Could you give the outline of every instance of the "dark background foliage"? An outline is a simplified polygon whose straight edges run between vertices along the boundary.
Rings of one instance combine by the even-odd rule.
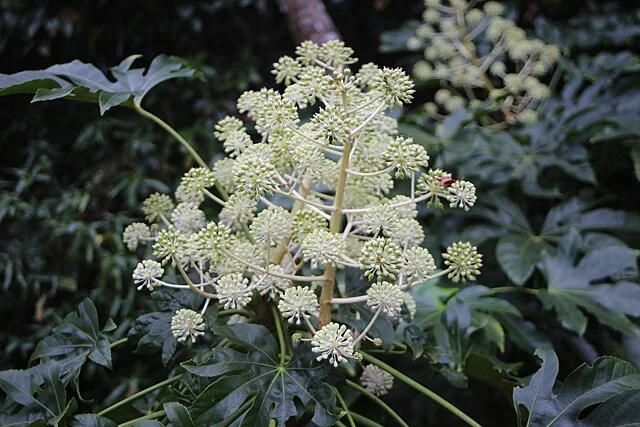
[[[30,105],[26,96],[0,97],[0,285],[0,368],[24,368],[38,342],[88,295],[94,301],[103,320],[111,316],[118,325],[115,338],[125,336],[135,318],[150,306],[149,298],[138,298],[130,276],[138,257],[126,252],[120,237],[123,227],[141,217],[140,203],[150,192],[171,190],[192,161],[161,129],[126,109],[114,109],[99,118],[96,106],[62,101]],[[0,73],[11,73],[79,59],[105,70],[132,54],[143,54],[142,64],[163,53],[183,57],[199,71],[198,78],[173,81],[156,89],[145,101],[145,108],[159,115],[193,141],[208,162],[222,154],[211,133],[215,122],[235,109],[235,100],[244,90],[271,85],[270,66],[281,55],[290,54],[296,45],[287,29],[282,5],[268,0],[158,1],[36,1],[0,0]],[[416,95],[416,109],[405,116],[405,126],[448,166],[475,182],[482,194],[498,193],[519,206],[537,231],[551,208],[576,196],[599,201],[597,206],[637,213],[640,209],[638,131],[607,134],[596,119],[616,109],[629,112],[629,122],[622,122],[616,129],[640,122],[626,95],[638,88],[638,67],[631,60],[606,68],[612,57],[597,58],[599,54],[638,50],[640,38],[638,7],[633,0],[615,2],[542,0],[512,2],[512,12],[521,25],[546,40],[569,48],[563,77],[557,89],[561,96],[544,120],[549,128],[523,129],[517,137],[524,146],[534,138],[558,145],[548,148],[551,156],[562,157],[561,144],[581,146],[596,180],[567,179],[566,170],[553,165],[534,179],[545,190],[557,183],[559,193],[549,198],[531,186],[531,177],[500,178],[511,174],[508,164],[483,168],[468,161],[486,148],[452,122],[449,139],[470,142],[451,146],[445,137],[429,138],[433,127],[420,113],[419,104],[431,98],[434,87],[423,87]],[[422,0],[333,0],[325,3],[346,43],[353,48],[362,62],[411,67],[418,56],[401,48],[409,33],[401,29],[407,21],[420,19]],[[531,327],[555,344],[565,375],[583,361],[592,361],[596,355],[616,353],[639,365],[638,341],[625,342],[618,333],[603,327],[590,328],[583,338],[565,332],[539,301],[517,296],[508,299],[526,315]],[[474,380],[467,389],[453,388],[441,374],[422,365],[413,369],[408,356],[401,369],[440,390],[442,394],[485,425],[513,425],[514,419],[509,402],[501,391]],[[114,354],[114,363],[127,366],[114,375],[89,363],[81,379],[87,396],[99,402],[113,401],[152,378],[159,381],[167,377],[158,356]],[[498,213],[485,210],[485,218],[463,216],[445,220],[428,217],[428,236],[449,242],[466,229],[467,235],[482,236],[485,265],[481,282],[500,287],[512,279],[496,255],[496,236],[487,231]],[[388,401],[413,425],[436,422],[454,426],[456,421],[422,399],[406,399],[413,391],[400,384]],[[607,90],[580,98],[589,109],[597,105],[602,108],[576,124],[567,118],[563,130],[575,125],[575,130],[559,136],[550,127],[575,100],[584,89],[602,81]],[[509,342],[504,360],[528,362],[521,376],[537,369],[532,354]],[[610,232],[631,247],[638,247],[638,237],[621,227]],[[534,289],[544,282],[543,271],[535,271],[529,279]]]

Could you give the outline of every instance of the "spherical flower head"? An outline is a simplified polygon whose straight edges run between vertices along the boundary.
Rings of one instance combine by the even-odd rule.
[[[480,272],[479,270],[482,265],[482,255],[477,253],[477,248],[468,242],[456,242],[447,248],[447,252],[442,255],[445,263],[451,270],[447,277],[451,279],[456,283],[460,281],[464,282],[468,279],[473,281]]]
[[[456,180],[453,180],[451,174],[439,169],[429,170],[426,174],[422,174],[418,182],[417,187],[421,195],[431,195],[429,203],[434,205],[438,208],[443,208],[442,204],[439,200],[439,197],[446,197],[448,194],[448,187]]]
[[[483,12],[479,9],[473,9],[469,10],[466,14],[465,17],[469,25],[476,26],[480,24],[484,18],[485,16]]]
[[[384,235],[389,238],[400,247],[407,247],[419,245],[423,242],[425,235],[422,227],[420,223],[414,219],[410,218],[404,218],[399,220],[389,228],[385,229]]]
[[[286,87],[283,94],[283,98],[288,101],[295,105],[300,109],[304,109],[310,104],[315,104],[315,98],[311,97],[306,91],[304,85],[297,83],[296,84],[292,84]]]
[[[360,267],[371,281],[376,275],[378,281],[382,281],[384,277],[394,278],[399,271],[401,266],[402,252],[398,246],[389,239],[382,238],[379,238],[368,241],[362,248],[362,254],[359,261]]]
[[[257,244],[264,244],[270,246],[274,246],[291,234],[291,214],[280,206],[275,205],[261,211],[256,217],[250,226],[251,233]]]
[[[241,156],[235,163],[233,168],[234,180],[238,192],[247,196],[255,200],[266,194],[271,194],[277,186],[275,178],[276,169],[272,163],[255,155]]]
[[[146,219],[150,222],[158,222],[162,221],[162,218],[168,219],[170,217],[171,213],[174,208],[174,204],[170,197],[167,195],[159,193],[153,193],[143,203],[143,209]]]
[[[222,209],[219,214],[220,221],[232,230],[240,230],[244,224],[246,224],[254,217],[254,213],[253,213],[257,206],[257,202],[253,199],[245,194],[236,193],[231,195]]]
[[[316,296],[312,290],[308,287],[296,286],[286,290],[278,303],[278,310],[282,313],[283,317],[288,318],[289,324],[294,322],[299,325],[302,317],[309,319],[309,313],[316,312],[319,310],[319,304]]]
[[[139,290],[146,286],[149,291],[153,291],[159,285],[153,279],[159,279],[164,274],[164,270],[161,265],[161,264],[153,260],[143,260],[142,262],[138,263],[133,273],[134,284],[140,285],[136,288]]]
[[[204,319],[201,314],[189,309],[179,309],[172,318],[171,323],[171,330],[172,334],[178,341],[183,343],[189,339],[194,344],[198,336],[204,335],[205,325]]]
[[[496,16],[502,15],[504,12],[504,6],[500,3],[496,1],[489,1],[484,4],[484,12],[489,16],[495,17]]]
[[[321,214],[315,211],[307,210],[300,210],[293,216],[292,223],[292,238],[294,242],[301,243],[306,237],[315,231],[327,228],[327,222]]]
[[[505,63],[500,61],[496,61],[490,66],[489,70],[492,75],[502,76],[504,75],[506,71],[506,67]]]
[[[256,128],[260,133],[264,133],[265,131],[272,132],[287,128],[295,125],[299,120],[296,108],[294,104],[278,95],[267,99],[261,109],[256,115]]]
[[[369,364],[364,369],[360,378],[360,382],[366,390],[377,396],[381,396],[386,394],[393,388],[394,378],[392,375],[375,365]]]
[[[176,198],[182,202],[201,203],[204,198],[203,193],[206,189],[213,186],[215,182],[215,178],[213,172],[207,168],[200,167],[196,168],[192,168],[184,175],[178,188],[176,191]]]
[[[362,215],[362,223],[360,227],[361,229],[370,234],[375,234],[394,226],[399,219],[395,209],[387,205],[376,205]]]
[[[288,56],[283,56],[277,62],[273,64],[274,69],[270,72],[275,76],[276,83],[283,83],[288,86],[291,82],[296,80],[297,77],[302,70],[301,64],[296,60]]]
[[[442,89],[437,90],[435,94],[434,95],[434,99],[438,104],[442,104],[448,100],[452,95],[450,91],[446,89],[442,88]]]
[[[312,348],[312,352],[320,354],[316,357],[318,361],[327,360],[335,367],[340,363],[354,357],[354,353],[353,338],[351,333],[345,325],[340,325],[334,322],[330,322],[319,330],[315,334],[311,342]]]
[[[437,9],[433,8],[427,8],[423,13],[422,17],[425,22],[431,24],[437,24],[441,19],[442,18],[440,13]]]
[[[341,236],[326,230],[316,230],[307,236],[303,241],[301,245],[303,255],[305,261],[310,261],[313,269],[319,266],[331,265],[335,266],[341,262],[346,255],[346,244],[344,240]]]
[[[216,283],[216,291],[219,299],[219,303],[226,309],[243,309],[251,300],[252,291],[249,286],[249,280],[238,273],[221,276]]]
[[[306,101],[311,105],[315,104],[317,98],[326,98],[333,90],[334,86],[332,78],[328,76],[323,68],[316,66],[311,66],[304,69],[302,73],[300,74],[298,84],[301,92],[307,95]]]
[[[405,276],[412,282],[424,282],[429,276],[435,272],[436,268],[435,262],[433,257],[426,248],[420,247],[413,247],[406,250],[403,254],[402,260],[403,264],[402,271]]]
[[[232,242],[230,229],[221,223],[210,222],[203,228],[197,232],[193,238],[202,257],[214,264],[218,262],[224,256],[223,251],[228,250]]]
[[[413,173],[419,170],[421,166],[426,168],[428,165],[429,157],[424,147],[414,143],[412,138],[396,137],[389,145],[383,157],[388,167],[392,167],[396,170],[395,174],[396,178],[408,178]]]
[[[201,229],[205,224],[205,217],[204,212],[200,210],[196,204],[188,202],[178,204],[171,214],[171,221],[174,226],[179,232],[183,233],[187,236]]]
[[[321,48],[317,44],[312,41],[304,41],[296,48],[295,52],[300,62],[305,65],[309,65],[314,63],[319,59],[321,52]]]
[[[278,277],[267,274],[266,276],[254,276],[253,280],[254,282],[252,286],[258,289],[261,295],[268,295],[269,299],[275,300],[279,298],[283,292],[291,286],[291,280]],[[283,274],[292,274],[286,270],[281,266],[272,264],[268,266],[268,271]]]
[[[357,59],[350,56],[354,53],[353,49],[345,46],[344,42],[336,40],[330,40],[323,44],[320,49],[320,60],[331,67],[338,68],[357,62]]]
[[[150,239],[150,230],[148,226],[143,223],[137,222],[129,225],[124,230],[122,238],[127,247],[131,251],[135,251],[139,243]]]
[[[262,111],[266,102],[275,98],[281,98],[281,96],[276,90],[263,88],[259,92],[251,91],[244,92],[238,99],[237,106],[240,113],[245,113],[246,111],[248,117],[255,120],[256,118]]]
[[[382,281],[384,282],[373,283],[366,293],[368,297],[367,304],[370,307],[374,310],[379,310],[390,318],[395,318],[399,316],[401,312],[401,308],[404,301],[403,291],[401,289],[398,285]]]
[[[413,75],[419,80],[427,80],[433,77],[433,68],[428,62],[423,60],[424,61],[419,61],[414,65],[413,70]]]
[[[225,141],[227,139],[228,135],[243,129],[243,124],[241,120],[235,117],[226,116],[218,122],[215,126],[214,136],[221,141]]]
[[[415,92],[413,83],[403,70],[399,68],[389,68],[385,67],[378,72],[371,83],[371,89],[380,92],[387,101],[390,106],[400,105],[410,103],[413,97],[412,94]]]
[[[540,53],[540,58],[544,63],[549,64],[555,63],[559,60],[561,56],[561,52],[559,47],[555,45],[545,45],[542,49]]]
[[[226,153],[231,157],[237,157],[249,147],[254,144],[249,134],[243,129],[235,131],[231,132],[225,135],[225,138],[223,144]]]
[[[224,158],[214,163],[212,168],[212,172],[215,176],[215,180],[220,184],[225,191],[229,192],[233,192],[235,188],[234,174],[233,170],[236,163],[235,159],[229,158]]]
[[[448,187],[449,194],[446,199],[450,202],[450,208],[462,208],[466,211],[474,205],[477,199],[475,186],[470,182],[462,180],[456,181]]]
[[[360,70],[356,74],[356,83],[361,87],[366,87],[370,85],[374,80],[379,71],[379,67],[372,63],[368,63],[361,66]]]
[[[351,121],[347,115],[344,109],[331,106],[327,106],[314,115],[311,120],[311,131],[315,139],[326,145],[331,144],[340,145],[347,141],[349,137],[350,125]]]
[[[159,233],[153,246],[153,255],[162,260],[162,266],[171,260],[172,265],[182,264],[184,259],[190,252],[189,242],[188,238],[174,227],[170,226]]]
[[[403,195],[397,195],[392,198],[388,200],[388,204],[393,206],[394,210],[398,219],[408,218],[415,219],[418,214],[417,208],[417,204],[413,202],[410,202],[411,198],[407,196]],[[399,205],[401,206],[394,206],[392,205]]]
[[[457,96],[456,96],[449,98],[445,103],[444,101],[443,107],[450,113],[456,112],[456,111],[465,107],[466,106],[466,102],[464,98]]]
[[[308,140],[303,140],[298,143],[291,157],[291,152],[289,155],[293,163],[300,174],[311,179],[316,179],[321,176],[322,169],[325,157],[323,151],[318,144],[311,142]]]

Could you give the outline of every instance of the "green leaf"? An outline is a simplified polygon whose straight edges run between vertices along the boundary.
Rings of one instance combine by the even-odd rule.
[[[198,310],[202,302],[202,297],[189,290],[179,290],[163,288],[151,294],[151,298],[155,303],[157,311],[145,314],[137,318],[135,323],[128,334],[128,340],[133,343],[137,343],[135,353],[148,354],[161,351],[163,364],[167,364],[173,355],[177,347],[177,341],[171,332],[171,319],[179,309],[186,308]]]
[[[71,427],[117,427],[117,424],[109,419],[95,414],[80,414],[73,417],[70,424]]]
[[[230,348],[213,349],[207,361],[199,363],[192,361],[181,364],[187,371],[198,376],[214,378],[213,382],[196,398],[189,410],[196,425],[210,425],[223,421],[231,422],[230,417],[243,407],[233,424],[243,426],[267,426],[271,418],[276,419],[279,426],[283,426],[289,418],[301,415],[307,405],[312,403],[315,407],[312,423],[323,426],[333,425],[338,418],[334,412],[336,398],[332,387],[322,381],[327,373],[326,365],[315,362],[308,344],[298,346],[291,359],[282,366],[279,362],[279,350],[273,337],[264,326],[252,324],[240,324],[214,328],[214,333],[227,339],[245,351],[241,352]]]
[[[631,301],[640,299],[640,285],[626,281],[615,282],[617,276],[630,277],[638,277],[635,251],[621,246],[607,246],[596,248],[587,253],[576,265],[575,259],[581,245],[580,235],[574,230],[563,239],[554,255],[544,254],[539,265],[540,270],[547,280],[547,289],[540,291],[538,295],[545,308],[553,308],[564,327],[580,335],[586,331],[587,319],[582,310],[592,313],[599,321],[624,333],[640,336],[640,330],[625,315],[640,316],[640,308]],[[592,284],[597,282],[602,284]]]
[[[507,314],[494,313],[494,317],[498,320],[507,333],[507,337],[516,345],[526,351],[533,353],[537,348],[546,347],[553,347],[550,339],[533,323],[519,317]]]
[[[580,230],[623,230],[636,231],[640,230],[640,216],[631,212],[606,208],[600,208],[588,210],[592,205],[576,197],[563,202],[550,210],[546,217],[541,230],[541,235],[562,235],[572,228]]]
[[[114,106],[125,105],[130,107],[141,102],[148,92],[163,81],[183,77],[191,77],[195,71],[187,66],[180,58],[162,55],[154,58],[146,72],[143,68],[131,69],[131,64],[141,55],[135,55],[127,58],[118,65],[110,69],[110,75],[106,76],[95,66],[76,60],[69,63],[54,65],[44,70],[36,71],[25,71],[10,75],[0,74],[0,96],[19,93],[35,93],[32,102],[45,101],[62,98],[98,103],[101,115]]]
[[[48,425],[57,426],[65,416],[72,402],[67,403],[65,386],[61,378],[62,372],[61,364],[53,360],[45,359],[38,366],[25,370],[9,370],[0,372],[0,387],[6,394],[7,400],[2,407],[2,413],[0,413],[0,424],[4,426],[15,425],[23,425],[38,420],[46,421]]]
[[[496,249],[496,255],[498,262],[511,281],[517,285],[521,286],[527,281],[534,271],[536,265],[540,259],[541,253],[545,242],[540,238],[534,235],[527,236],[519,235],[508,235],[499,239]]]
[[[64,384],[77,383],[81,368],[88,359],[96,363],[111,369],[112,365],[109,339],[100,329],[97,311],[92,301],[87,298],[78,306],[77,311],[67,315],[62,322],[52,330],[50,335],[46,337],[39,343],[31,357],[30,362],[44,358],[54,359],[59,362],[62,370],[62,379]],[[111,326],[113,322],[107,322],[107,327]]]
[[[174,427],[196,427],[186,407],[179,403],[175,402],[168,402],[163,405],[166,415]]]
[[[552,349],[541,349],[535,353],[543,360],[541,368],[533,375],[528,386],[514,388],[513,399],[519,425],[536,426],[612,426],[635,425],[640,422],[640,411],[630,410],[630,403],[638,402],[640,395],[640,373],[627,362],[611,357],[599,357],[591,366],[583,364],[571,373],[557,393],[552,392],[559,369],[558,358]],[[598,405],[593,412],[585,418],[581,416],[583,410]],[[521,406],[527,409],[528,413],[523,416]]]

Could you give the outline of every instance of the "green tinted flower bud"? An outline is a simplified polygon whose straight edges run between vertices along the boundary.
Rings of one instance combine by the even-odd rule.
[[[479,269],[482,265],[482,255],[477,253],[477,248],[466,242],[456,242],[447,248],[447,252],[442,255],[444,260],[445,265],[449,266],[452,270],[447,276],[455,282],[461,281],[466,282],[466,279],[473,281],[480,273]]]

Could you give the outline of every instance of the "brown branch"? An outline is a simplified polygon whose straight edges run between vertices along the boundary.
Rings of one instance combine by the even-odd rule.
[[[285,0],[285,4],[289,29],[296,43],[300,43],[307,40],[310,40],[318,44],[322,44],[330,40],[341,40],[341,36],[323,4],[322,0]]]

